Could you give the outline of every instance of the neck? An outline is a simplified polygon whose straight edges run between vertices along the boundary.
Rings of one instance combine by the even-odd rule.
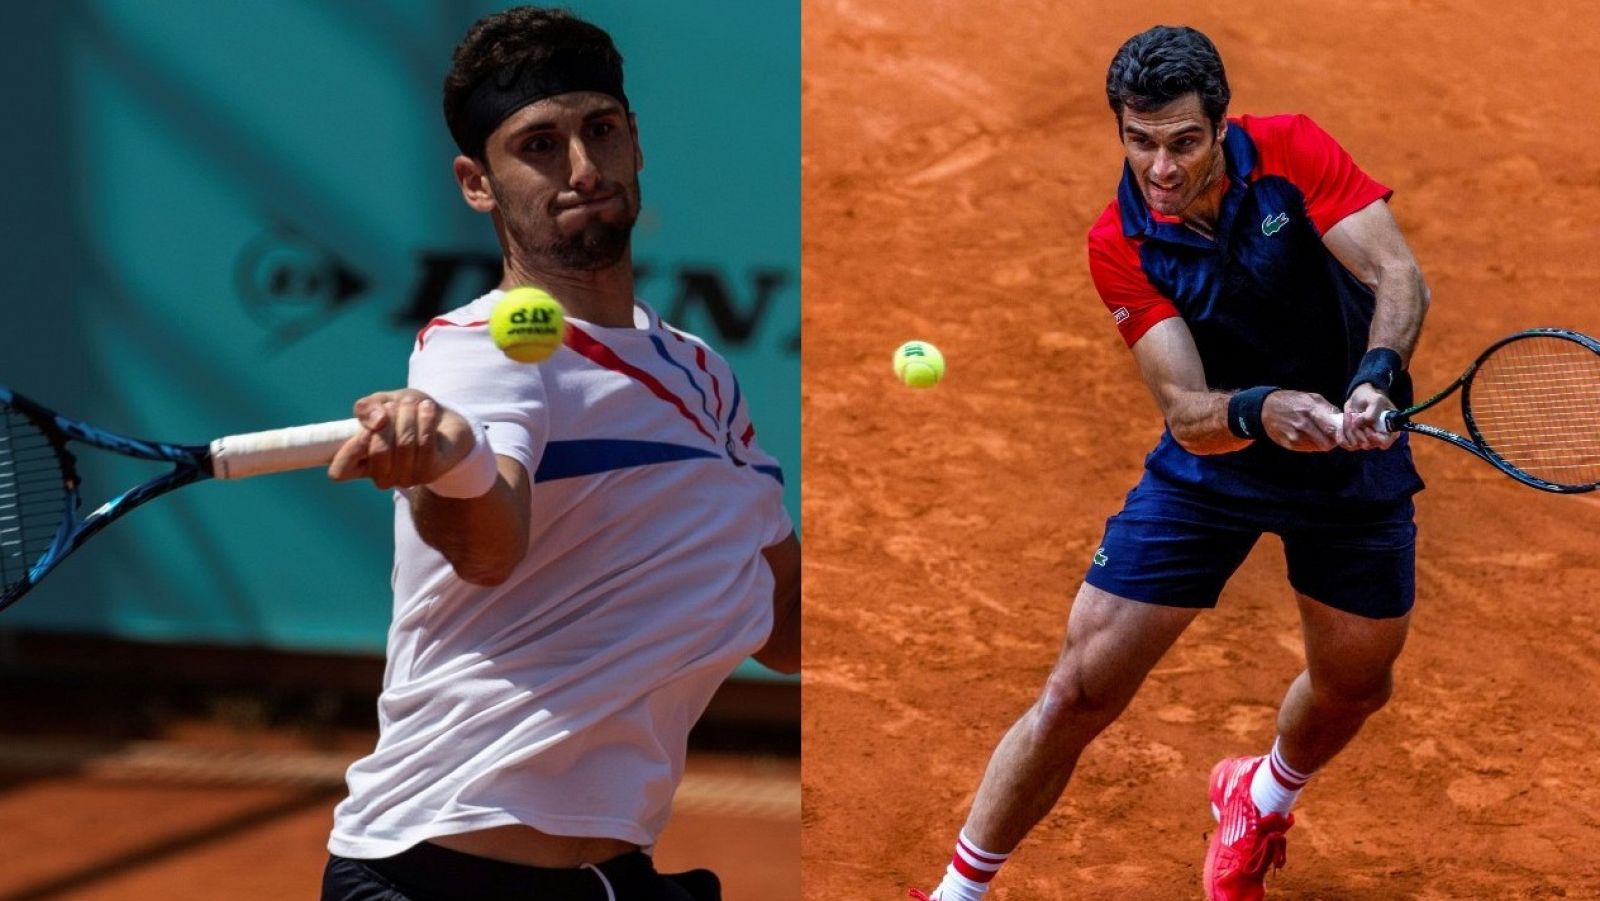
[[[1222,201],[1226,194],[1228,183],[1224,161],[1219,154],[1217,167],[1209,184],[1182,213],[1180,217],[1184,224],[1208,237],[1212,236],[1220,216]]]
[[[634,275],[630,258],[625,256],[622,261],[599,270],[544,269],[521,266],[509,258],[504,259],[503,277],[499,287],[505,289],[521,285],[535,285],[547,291],[561,303],[567,315],[602,327],[625,328],[634,326]]]

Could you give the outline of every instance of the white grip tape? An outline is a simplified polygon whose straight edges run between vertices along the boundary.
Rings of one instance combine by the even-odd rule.
[[[356,419],[342,420],[224,437],[213,440],[210,445],[213,474],[219,479],[238,479],[256,475],[325,466],[330,463],[339,447],[362,429]]]
[[[474,439],[474,447],[468,454],[447,472],[426,486],[430,492],[445,498],[467,499],[479,497],[490,491],[496,483],[499,475],[496,456],[490,445],[485,427],[473,417],[463,414],[471,426]]]

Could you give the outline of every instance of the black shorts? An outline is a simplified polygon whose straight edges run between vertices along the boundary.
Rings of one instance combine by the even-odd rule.
[[[1373,619],[1400,617],[1412,609],[1415,593],[1415,542],[1414,507],[1410,500],[1351,509],[1333,507],[1302,509],[1226,501],[1148,473],[1128,495],[1123,510],[1108,520],[1102,543],[1087,569],[1085,580],[1092,586],[1131,600],[1176,607],[1206,608],[1215,606],[1223,587],[1264,531],[1283,538],[1290,584],[1296,591],[1336,609]]]
[[[592,867],[569,869],[540,868],[501,862],[459,852],[425,842],[390,858],[358,860],[332,855],[324,871],[321,901],[556,901],[721,901],[720,883],[715,875],[706,869],[677,874],[657,874],[650,856],[640,852],[628,853]]]

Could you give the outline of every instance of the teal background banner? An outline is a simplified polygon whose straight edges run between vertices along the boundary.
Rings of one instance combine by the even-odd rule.
[[[0,256],[6,271],[0,381],[66,414],[115,432],[162,441],[199,442],[221,434],[346,417],[356,396],[403,384],[413,337],[426,318],[470,300],[498,280],[498,251],[489,221],[464,206],[449,169],[454,152],[440,114],[440,86],[453,46],[473,20],[501,4],[412,0],[267,0],[222,4],[204,0],[82,0],[47,4],[7,4],[0,14],[0,65],[10,116],[0,156],[8,180],[0,215]],[[732,360],[751,403],[760,441],[784,463],[790,514],[799,522],[799,6],[719,0],[669,3],[587,0],[566,5],[612,32],[623,54],[644,150],[643,209],[635,238],[640,294],[674,324],[703,336]],[[151,639],[332,651],[381,652],[390,611],[391,519],[389,496],[367,484],[330,484],[319,471],[192,487],[141,509],[86,545],[25,601],[6,612],[4,625]],[[83,452],[87,507],[159,471],[154,465]]]

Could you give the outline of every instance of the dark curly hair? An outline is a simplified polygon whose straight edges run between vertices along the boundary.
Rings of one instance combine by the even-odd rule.
[[[1140,113],[1157,108],[1192,92],[1198,93],[1205,114],[1214,126],[1222,124],[1231,96],[1223,64],[1215,45],[1200,31],[1184,26],[1157,26],[1132,37],[1118,50],[1108,68],[1106,88],[1108,101],[1120,124],[1125,107]]]
[[[620,73],[623,59],[607,32],[564,9],[522,6],[489,15],[473,24],[453,52],[452,65],[443,83],[443,107],[446,124],[463,153],[481,161],[484,155],[484,136],[471,134],[465,108],[472,91],[487,78],[509,71],[535,70],[547,64],[557,52],[572,51],[593,56]]]

